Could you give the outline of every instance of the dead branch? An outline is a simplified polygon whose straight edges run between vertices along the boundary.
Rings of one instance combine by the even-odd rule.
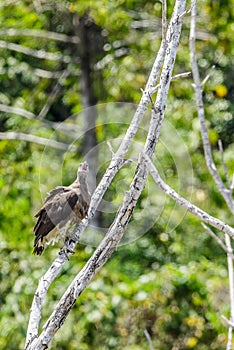
[[[44,119],[40,120],[35,114],[24,109],[10,106],[2,104],[0,104],[0,111],[7,113],[9,113],[19,115],[25,118],[30,120],[34,120],[41,123],[42,126],[46,128],[51,128],[55,130],[61,131],[70,135],[73,135],[77,137],[77,133],[79,129],[76,125],[71,125],[63,123],[52,122]],[[34,141],[29,141],[32,142]]]
[[[79,37],[75,36],[69,36],[64,34],[48,31],[39,30],[33,29],[20,29],[11,28],[7,29],[1,29],[0,31],[0,35],[3,36],[15,37],[16,36],[28,36],[32,37],[41,38],[48,40],[49,39],[64,42],[72,43],[77,44],[80,42]]]
[[[22,45],[17,44],[6,41],[0,40],[0,48],[2,48],[22,53],[26,55],[41,59],[44,59],[54,61],[60,61],[66,63],[70,63],[71,59],[68,55],[63,55],[59,52],[54,53],[50,52],[47,52],[43,50],[37,50],[26,47]]]
[[[196,57],[196,49],[195,45],[196,37],[196,0],[193,0],[192,7],[191,21],[190,34],[190,57],[193,75],[196,99],[198,114],[200,120],[202,137],[203,145],[207,167],[214,180],[219,191],[226,203],[232,214],[234,215],[234,201],[232,197],[232,189],[228,178],[228,174],[224,160],[223,150],[222,147],[222,143],[220,143],[220,148],[222,156],[222,160],[225,172],[227,183],[227,187],[223,182],[218,172],[213,159],[211,147],[209,140],[205,117],[203,102],[202,91],[202,84],[200,81],[199,71],[197,62]],[[230,309],[231,319],[229,325],[227,346],[226,349],[231,350],[232,348],[233,321],[234,317],[234,287],[233,266],[231,241],[229,235],[225,233],[225,240],[227,251],[228,251],[227,256],[228,265],[229,281]]]
[[[174,76],[172,76],[171,81],[172,81],[182,78],[188,78],[192,76],[191,72],[183,72],[185,73],[181,73]],[[149,94],[152,95],[157,91],[160,85],[159,83],[158,85],[157,85],[150,90]]]
[[[200,121],[203,145],[206,163],[209,171],[211,174],[215,182],[217,187],[224,198],[227,204],[233,215],[234,215],[234,202],[232,198],[232,192],[224,184],[218,173],[216,166],[213,159],[211,147],[209,140],[205,117],[204,107],[202,93],[202,85],[200,81],[200,76],[196,56],[196,49],[195,45],[196,39],[196,0],[194,0],[192,7],[191,21],[190,34],[190,58],[194,83],[194,88],[195,92],[198,115]]]
[[[212,238],[215,239],[219,246],[228,254],[229,254],[229,250],[228,249],[224,243],[223,240],[218,237],[211,229],[211,228],[206,225],[202,222],[201,224]],[[232,259],[234,260],[234,255],[232,255]]]
[[[0,139],[3,140],[20,140],[38,144],[48,147],[50,147],[67,151],[68,150],[75,150],[76,148],[72,145],[60,142],[50,139],[39,137],[35,135],[28,134],[20,132],[0,132]]]
[[[85,266],[77,275],[60,300],[56,308],[44,326],[41,334],[38,338],[38,330],[41,312],[42,302],[45,296],[45,291],[56,276],[52,273],[51,279],[45,287],[44,278],[40,280],[38,288],[35,294],[30,316],[26,345],[26,349],[45,349],[52,340],[54,335],[63,323],[78,297],[109,258],[118,245],[123,235],[131,216],[136,203],[145,185],[148,170],[142,162],[139,162],[130,189],[126,194],[122,205],[118,211],[116,217],[107,234]],[[145,146],[145,152],[152,158],[158,138],[164,116],[165,104],[169,87],[171,75],[181,32],[182,23],[180,15],[185,10],[185,1],[177,0],[167,33],[168,49],[166,54],[165,51],[166,47],[165,43],[161,46],[149,78],[145,91],[155,85],[165,55],[164,64],[160,81],[161,86],[157,96],[156,105],[157,115],[152,110],[152,116],[148,135]],[[146,110],[149,100],[148,94],[144,93],[136,112],[125,136],[120,146],[92,197],[88,215],[77,228],[76,233],[78,242],[80,235],[87,226],[99,204],[105,192],[119,168],[124,161],[123,159],[137,131],[140,122]],[[56,275],[60,270],[66,259],[65,255],[61,255],[60,260],[57,264]],[[75,242],[72,249],[73,249],[77,242]],[[176,36],[171,34],[176,32]]]
[[[149,345],[149,349],[152,350],[154,350],[152,340],[150,335],[148,331],[147,330],[146,328],[144,331],[144,333],[146,338]]]
[[[68,65],[67,69],[64,70],[58,80],[52,91],[47,100],[45,104],[41,110],[37,118],[40,119],[44,119],[46,116],[51,106],[55,100],[61,89],[61,84],[68,76],[71,70],[71,66]]]
[[[144,158],[147,165],[154,180],[158,185],[160,189],[172,198],[176,203],[185,208],[190,212],[196,216],[202,221],[207,223],[223,232],[227,234],[232,238],[234,239],[234,230],[233,228],[222,221],[210,215],[181,196],[173,189],[167,184],[166,184],[160,176],[157,169],[156,168],[150,159],[146,154],[143,154],[143,158]]]

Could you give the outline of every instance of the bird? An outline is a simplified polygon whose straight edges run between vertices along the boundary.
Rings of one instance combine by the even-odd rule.
[[[36,214],[37,221],[34,227],[35,236],[33,253],[40,256],[44,250],[46,245],[53,244],[61,239],[63,243],[63,249],[66,245],[66,242],[69,237],[72,237],[72,233],[68,231],[75,224],[79,223],[87,215],[91,196],[88,188],[87,177],[89,169],[88,163],[85,161],[79,165],[77,172],[77,178],[70,186],[58,186],[50,191],[47,196],[41,209]]]

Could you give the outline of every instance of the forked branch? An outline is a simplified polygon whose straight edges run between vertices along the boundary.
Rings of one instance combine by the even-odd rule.
[[[30,349],[41,350],[47,348],[54,336],[65,320],[68,314],[74,305],[78,297],[109,258],[120,242],[138,199],[145,185],[148,172],[147,167],[140,161],[138,164],[134,178],[131,184],[130,189],[126,194],[122,205],[117,212],[116,217],[104,239],[81,271],[77,275],[60,300],[54,311],[44,326],[42,332],[38,338],[38,331],[41,314],[42,303],[50,284],[58,274],[66,260],[65,255],[60,255],[55,261],[49,269],[50,275],[46,274],[40,281],[32,305],[27,336],[26,349]],[[163,41],[151,72],[145,91],[156,84],[163,61],[164,60],[160,81],[160,85],[155,106],[157,113],[153,111],[149,131],[145,145],[145,151],[148,156],[152,157],[156,146],[163,121],[167,95],[180,37],[182,24],[181,14],[185,11],[186,0],[177,0],[175,6],[173,14],[167,32],[167,43]],[[92,218],[106,190],[110,184],[113,178],[124,162],[124,157],[137,131],[150,100],[148,94],[144,93],[131,123],[120,146],[93,195],[91,201],[88,216],[79,226],[76,231],[77,238],[75,243],[69,247],[73,250],[81,234],[87,226]],[[166,45],[168,49],[166,53]]]

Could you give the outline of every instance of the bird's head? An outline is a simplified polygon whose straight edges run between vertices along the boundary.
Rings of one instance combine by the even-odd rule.
[[[87,162],[85,160],[82,164],[81,162],[78,168],[77,175],[77,177],[83,176],[87,176],[87,175],[89,171],[89,166]]]

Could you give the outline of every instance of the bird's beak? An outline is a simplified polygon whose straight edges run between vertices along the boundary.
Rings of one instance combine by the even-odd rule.
[[[87,171],[88,169],[88,163],[85,161],[82,165],[82,170]]]

